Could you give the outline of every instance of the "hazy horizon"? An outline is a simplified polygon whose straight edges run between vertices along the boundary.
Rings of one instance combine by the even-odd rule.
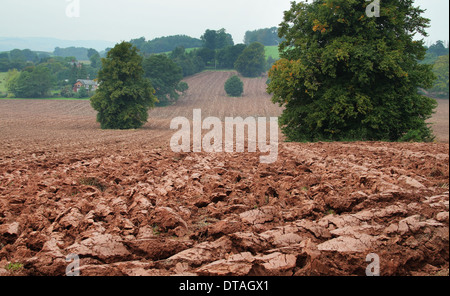
[[[219,1],[194,0],[188,1],[173,0],[157,1],[131,0],[127,1],[113,0],[42,0],[38,1],[28,0],[2,0],[2,9],[5,13],[0,20],[0,37],[17,38],[53,38],[70,41],[83,40],[107,41],[116,43],[142,37],[150,40],[158,37],[174,35],[187,35],[198,39],[208,29],[218,29],[225,28],[233,37],[235,43],[242,43],[246,31],[277,26],[283,21],[283,12],[289,9],[291,0],[253,0],[241,1],[237,0]],[[416,4],[427,10],[423,16],[431,19],[431,27],[427,30],[430,35],[424,39],[428,44],[438,40],[449,41],[449,1],[443,0],[415,0]]]

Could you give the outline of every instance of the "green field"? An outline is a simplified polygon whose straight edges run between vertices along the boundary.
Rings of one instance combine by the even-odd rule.
[[[276,60],[277,60],[280,58],[278,50],[278,46],[265,46],[266,59],[267,58],[270,56]],[[187,51],[185,52],[189,53],[194,50],[198,49],[200,48],[189,48],[185,50]],[[172,52],[166,52],[163,54],[169,54]]]
[[[276,60],[278,60],[280,57],[278,49],[278,46],[265,46],[265,48],[266,58],[270,56]]]

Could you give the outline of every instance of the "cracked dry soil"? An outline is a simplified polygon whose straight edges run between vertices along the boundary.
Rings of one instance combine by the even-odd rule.
[[[146,151],[134,150],[126,156],[118,152],[108,155],[92,152],[77,158],[41,155],[31,159],[2,159],[0,181],[0,267],[10,262],[23,263],[21,275],[64,275],[67,264],[65,257],[73,252],[81,257],[81,275],[365,275],[367,253],[379,254],[382,275],[429,275],[448,271],[449,240],[448,144],[339,143],[293,144],[281,144],[278,162],[272,165],[261,165],[257,154],[179,154],[160,149]],[[5,275],[11,272],[3,268],[0,273]]]

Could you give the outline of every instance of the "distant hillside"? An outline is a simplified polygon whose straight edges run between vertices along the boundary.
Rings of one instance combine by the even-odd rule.
[[[202,40],[184,35],[176,35],[170,36],[161,37],[146,41],[145,36],[138,39],[134,39],[129,41],[134,45],[142,52],[146,54],[150,54],[170,52],[176,48],[180,46],[185,48],[185,49],[202,47],[203,45]]]
[[[78,47],[93,48],[98,51],[102,51],[109,47],[114,47],[115,42],[95,40],[64,40],[53,38],[42,38],[36,37],[24,38],[0,37],[0,52],[5,51],[9,51],[15,49],[31,49],[32,51],[36,51],[53,52],[56,47],[64,48],[71,47]]]

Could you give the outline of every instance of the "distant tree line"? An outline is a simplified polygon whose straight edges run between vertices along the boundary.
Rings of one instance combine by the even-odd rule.
[[[34,98],[54,96],[73,97],[86,97],[92,95],[87,91],[77,95],[73,91],[73,86],[78,79],[95,79],[101,66],[101,61],[100,54],[94,49],[87,49],[87,56],[91,64],[81,63],[74,57],[65,57],[51,56],[47,54],[43,54],[29,50],[20,50],[16,49],[8,53],[0,53],[0,65],[4,66],[0,71],[3,72],[8,72],[6,85],[11,97]]]
[[[78,60],[88,60],[88,53],[89,49],[81,47],[72,47],[64,48],[56,47],[53,53],[54,56],[63,57],[74,57]]]
[[[156,38],[152,40],[146,41],[145,37],[140,38],[131,40],[130,43],[136,47],[140,52],[142,54],[146,55],[162,53],[174,51],[173,50],[178,47],[191,48],[195,48],[203,46],[202,40],[194,38],[184,35],[174,35],[176,36],[171,36]]]
[[[427,50],[425,57],[420,63],[423,64],[433,64],[437,61],[440,56],[448,55],[449,53],[449,48],[445,46],[443,41],[440,40],[426,48]]]
[[[276,27],[271,27],[273,28],[268,28],[260,29],[252,31],[246,31],[244,39],[244,43],[248,45],[255,42],[259,42],[265,46],[273,46],[278,45],[284,40],[278,36],[278,28]]]
[[[225,29],[213,30],[208,29],[201,37],[203,44],[201,48],[193,49],[188,51],[182,47],[178,47],[168,56],[173,60],[182,68],[184,76],[189,76],[202,71],[207,68],[212,69],[236,69],[241,75],[249,77],[257,77],[267,70],[275,60],[266,61],[264,47],[261,43],[255,42],[248,45],[244,44],[235,44],[230,34],[226,33]]]
[[[219,30],[206,30],[205,34],[201,36],[202,45],[198,48],[193,48],[187,49],[182,46],[177,46],[174,50],[169,53],[149,54],[138,50],[139,42],[146,39],[135,39],[130,42],[132,51],[140,55],[142,59],[142,68],[144,72],[144,77],[148,79],[155,92],[155,96],[158,100],[155,104],[161,106],[171,105],[177,101],[181,94],[185,92],[189,86],[181,80],[185,77],[192,75],[202,71],[208,67],[216,69],[236,69],[244,76],[252,77],[257,76],[266,70],[266,63],[264,47],[262,44],[256,42],[249,45],[241,44],[234,45],[231,35],[226,33],[225,29]],[[124,52],[128,44],[126,46],[122,44]],[[145,46],[144,41],[139,46]],[[102,61],[104,67],[105,60]]]
[[[177,100],[180,94],[187,90],[188,86],[181,82],[183,78],[200,72],[206,69],[236,69],[242,76],[255,77],[269,69],[274,60],[266,61],[263,43],[249,40],[259,40],[267,44],[273,44],[273,39],[270,43],[268,36],[276,33],[273,28],[254,31],[246,33],[248,44],[235,44],[231,35],[223,28],[218,30],[208,30],[198,39],[183,35],[169,36],[146,41],[144,37],[128,42],[137,48],[137,53],[142,56],[145,75],[151,82],[156,91],[155,95],[158,99],[161,106],[171,104]],[[56,47],[52,54],[18,49],[8,52],[0,53],[0,72],[8,72],[8,91],[16,97],[45,97],[53,95],[67,97],[83,97],[93,95],[87,90],[82,89],[76,95],[73,91],[73,86],[78,79],[96,79],[102,66],[102,59],[110,49],[100,52],[91,48],[74,47],[62,48]]]
[[[40,52],[35,52],[28,49],[21,50],[19,49],[15,49],[9,52],[0,52],[0,72],[6,72],[12,69],[23,70],[25,67],[39,63],[43,59],[48,58],[50,55]]]
[[[437,95],[436,96],[449,98],[449,54],[438,57],[438,58],[433,67],[433,72],[436,77],[433,87],[429,90]]]
[[[433,87],[427,90],[437,97],[449,98],[449,50],[448,43],[446,47],[443,41],[440,40],[435,43],[427,47],[427,52],[424,59],[419,63],[424,64],[429,64],[433,65],[433,73],[436,78]]]
[[[136,47],[144,58],[156,54],[167,54],[170,59],[178,65],[182,72],[183,77],[189,76],[200,72],[206,69],[236,69],[244,76],[248,76],[255,77],[268,70],[275,60],[271,58],[266,62],[265,56],[264,45],[276,45],[279,39],[276,39],[277,33],[275,28],[263,29],[252,32],[248,31],[247,37],[248,44],[235,44],[231,35],[223,28],[218,30],[207,29],[203,35],[198,39],[183,35],[169,36],[146,41],[145,37],[131,40],[130,43]],[[259,43],[259,46],[254,45],[250,48],[247,48],[254,43]],[[250,40],[261,40],[254,42],[250,42]],[[242,54],[244,56],[239,59]]]

